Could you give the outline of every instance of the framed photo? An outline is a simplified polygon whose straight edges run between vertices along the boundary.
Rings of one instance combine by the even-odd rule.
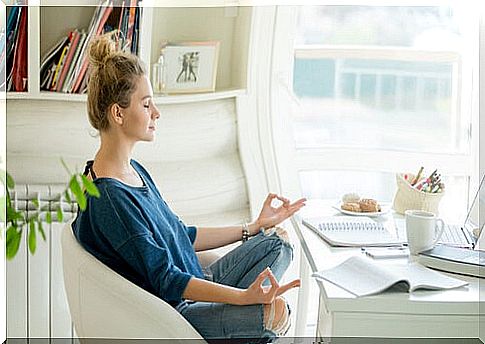
[[[162,50],[164,65],[163,70],[163,81],[164,85],[163,92],[168,93],[185,93],[208,92],[215,90],[215,87],[220,41],[211,41],[209,42],[187,42],[167,45]]]

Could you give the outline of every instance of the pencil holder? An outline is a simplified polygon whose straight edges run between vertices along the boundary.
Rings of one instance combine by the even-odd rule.
[[[439,206],[440,201],[444,194],[444,191],[436,193],[423,192],[414,188],[408,181],[404,179],[404,174],[396,174],[397,190],[395,197],[394,196],[393,208],[397,213],[404,214],[405,211],[410,209],[427,211],[438,214]],[[410,181],[416,177],[411,174],[407,174]]]

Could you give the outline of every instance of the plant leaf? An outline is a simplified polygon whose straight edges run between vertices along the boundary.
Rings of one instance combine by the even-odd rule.
[[[32,218],[29,222],[29,226],[28,243],[29,251],[32,253],[30,254],[34,254],[36,250],[36,240],[35,222]]]
[[[84,186],[89,195],[99,198],[100,196],[99,190],[98,189],[95,184],[84,175],[81,175],[81,178]]]
[[[64,195],[67,202],[70,203],[72,202],[70,194],[68,189],[67,188],[64,192]]]
[[[62,222],[63,220],[63,211],[61,206],[59,206],[57,210],[57,220],[58,222]]]
[[[15,236],[16,236],[17,230],[15,226],[9,226],[6,232],[6,238],[7,246],[9,242],[12,241]]]
[[[38,224],[38,229],[41,234],[43,240],[46,241],[46,236],[42,225],[42,221],[39,221]]]
[[[39,207],[39,203],[38,199],[32,199],[32,202],[36,208],[37,210]]]
[[[86,198],[83,192],[82,191],[78,181],[76,177],[78,176],[74,175],[73,175],[70,181],[69,186],[72,193],[73,193],[80,208],[83,212],[86,208],[86,202],[87,204]]]
[[[12,189],[15,187],[15,183],[14,180],[11,175],[7,172],[6,173],[6,178],[7,184],[7,188]]]
[[[6,246],[6,258],[9,260],[13,259],[17,253],[19,248],[22,234],[22,230],[21,230],[17,233],[17,228],[13,226],[10,226],[7,231]]]
[[[49,224],[53,223],[52,222],[52,216],[50,211],[46,212],[46,222]]]
[[[22,213],[21,212],[17,212],[13,207],[9,206],[7,208],[7,222],[10,222],[15,221],[21,219],[23,219]]]

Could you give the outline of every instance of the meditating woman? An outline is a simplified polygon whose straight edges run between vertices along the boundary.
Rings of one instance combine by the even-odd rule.
[[[100,146],[93,160],[88,162],[85,173],[93,180],[102,195],[98,198],[89,197],[86,210],[79,212],[73,224],[75,236],[84,248],[108,266],[132,282],[166,301],[185,317],[204,338],[273,338],[285,334],[289,327],[289,308],[282,294],[300,284],[299,279],[283,285],[278,283],[293,257],[292,247],[284,230],[274,228],[305,205],[305,198],[294,202],[275,194],[269,194],[257,219],[249,224],[216,228],[186,226],[165,202],[147,170],[138,162],[131,158],[133,149],[137,141],[154,141],[156,125],[161,113],[153,101],[152,88],[144,67],[137,56],[117,51],[109,34],[99,37],[91,43],[89,50],[91,72],[88,87],[88,114],[91,125],[100,132]],[[242,244],[203,270],[197,258],[196,252],[220,247],[240,240]],[[282,203],[278,208],[271,205],[275,198]]]

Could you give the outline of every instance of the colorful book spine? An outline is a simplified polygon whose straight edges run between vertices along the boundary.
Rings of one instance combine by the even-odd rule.
[[[123,0],[121,9],[120,14],[118,26],[117,39],[117,49],[121,49],[123,47],[123,43],[124,39],[122,29],[122,24],[125,6],[125,1]]]
[[[14,6],[10,15],[11,20],[7,28],[7,49],[6,56],[7,86],[7,91],[13,90],[13,82],[14,62],[16,58],[17,50],[18,37],[23,8],[19,6]]]
[[[136,11],[136,0],[131,0],[130,5],[128,21],[127,28],[127,32],[126,36],[127,42],[127,50],[131,52],[131,48],[133,40],[134,26]]]
[[[75,69],[75,66],[78,64],[80,53],[86,39],[87,34],[83,30],[80,34],[79,42],[73,57],[72,62],[66,77],[66,80],[62,88],[62,92],[68,92],[71,90],[72,86]]]
[[[87,72],[88,62],[87,53],[85,53],[79,75],[73,88],[73,92],[77,92],[78,91],[85,76],[86,70]],[[90,40],[97,36],[101,33],[104,26],[107,20],[113,9],[112,5],[110,2],[110,6],[105,8],[105,10],[103,16],[99,22],[96,30],[96,34],[94,36],[90,37]]]
[[[67,73],[71,65],[71,62],[79,41],[80,35],[77,29],[75,29],[72,34],[72,41],[69,47],[69,49],[64,63],[62,69],[60,73],[59,81],[56,86],[56,92],[60,92],[64,83]]]
[[[28,74],[27,67],[27,49],[28,51],[27,42],[27,8],[24,8],[21,12],[21,16],[19,25],[18,30],[18,34],[16,42],[15,55],[13,63],[12,80],[13,87],[14,91],[21,92],[26,91],[27,89]]]
[[[68,49],[68,45],[64,47],[58,63],[54,74],[53,79],[50,90],[53,91],[55,90],[57,83],[57,82],[59,75],[59,70],[60,70],[65,57],[65,55]]]
[[[97,7],[89,25],[88,30],[87,38],[84,43],[81,49],[80,55],[80,59],[75,67],[74,78],[73,84],[75,84],[78,78],[85,60],[87,57],[87,48],[93,36],[97,26],[99,22],[106,7],[110,0],[106,0],[101,6]],[[74,85],[70,88],[70,92],[74,92]]]

